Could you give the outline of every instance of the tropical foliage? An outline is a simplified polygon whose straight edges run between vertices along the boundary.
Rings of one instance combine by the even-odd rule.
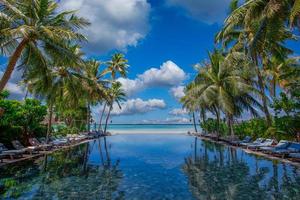
[[[63,135],[71,132],[76,133],[83,130],[91,131],[90,123],[94,122],[91,115],[91,107],[98,105],[103,108],[100,124],[106,113],[106,128],[109,121],[111,111],[115,102],[120,106],[120,101],[124,100],[125,96],[120,85],[116,80],[120,76],[126,77],[128,65],[124,55],[120,53],[115,53],[109,61],[100,62],[100,61],[86,59],[83,51],[80,45],[88,39],[82,33],[82,29],[89,25],[88,21],[77,16],[75,11],[63,10],[62,12],[57,1],[51,0],[37,0],[33,1],[23,0],[16,1],[8,0],[0,1],[0,56],[8,57],[8,64],[0,82],[0,96],[1,102],[0,109],[1,123],[10,122],[9,127],[21,126],[22,130],[15,130],[20,134],[28,134],[32,132],[31,124],[35,124],[34,120],[28,115],[39,115],[39,122],[43,121],[45,117],[48,121],[47,133],[46,135],[48,139],[53,130],[53,122],[58,122],[66,124],[60,131]],[[8,93],[4,89],[12,74],[15,69],[18,62],[18,68],[22,73],[22,79],[21,84],[27,90],[24,103],[10,100],[2,100],[8,97]],[[28,96],[40,99],[46,105],[38,105],[44,108],[44,112],[37,110],[33,107],[41,103],[36,100],[27,99]],[[15,121],[11,120],[11,114],[18,114],[23,119],[22,125],[14,123]],[[14,109],[19,109],[23,104],[28,107],[31,113],[23,112]],[[48,113],[46,118],[45,108]],[[108,106],[109,111],[105,111]],[[7,124],[4,124],[8,130]],[[18,123],[22,123],[19,119]]]
[[[203,111],[209,112],[216,117],[215,131],[220,135],[225,130],[221,130],[221,122],[224,117],[227,122],[227,133],[234,137],[234,132],[238,130],[237,124],[244,124],[239,121],[255,117],[262,116],[266,117],[259,126],[264,127],[264,134],[280,135],[289,131],[286,129],[293,130],[293,134],[288,134],[296,136],[299,130],[296,126],[287,128],[282,127],[279,119],[284,119],[289,120],[285,116],[294,121],[299,118],[299,62],[297,57],[293,57],[293,52],[286,44],[287,41],[296,39],[294,28],[298,28],[299,16],[299,1],[291,0],[248,0],[244,1],[232,0],[230,7],[231,12],[226,19],[222,28],[216,36],[216,46],[223,47],[219,50],[215,50],[209,54],[209,60],[196,65],[197,74],[193,81],[186,86],[185,97],[182,98],[183,106],[191,112],[199,112],[201,116]],[[202,127],[206,132],[211,125],[211,121],[207,122],[204,118],[200,117]],[[255,132],[258,127],[253,126],[251,132]],[[272,109],[276,112],[273,115]],[[248,124],[253,124],[250,120]]]

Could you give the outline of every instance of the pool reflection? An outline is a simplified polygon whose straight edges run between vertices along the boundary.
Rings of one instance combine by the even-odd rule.
[[[189,187],[195,199],[270,199],[300,199],[300,175],[299,170],[289,165],[282,163],[277,163],[247,154],[240,150],[232,148],[206,141],[201,141],[195,138],[193,146],[193,154],[185,158],[185,162],[183,166],[183,171],[189,179]]]
[[[1,199],[15,199],[19,198],[24,199],[123,199],[124,195],[123,191],[116,191],[123,176],[122,172],[119,167],[120,161],[111,162],[109,154],[109,150],[107,147],[106,140],[100,139],[88,144],[84,144],[66,151],[58,152],[35,161],[29,161],[21,165],[11,166],[1,169],[0,176],[1,177],[0,182]],[[89,163],[89,156],[94,148],[98,150],[100,160],[96,163]]]

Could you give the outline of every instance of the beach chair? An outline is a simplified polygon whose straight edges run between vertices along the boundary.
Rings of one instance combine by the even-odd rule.
[[[260,144],[266,139],[263,138],[258,138],[253,142],[240,143],[240,145],[245,146],[251,145]]]
[[[242,143],[246,144],[244,143],[250,143],[252,139],[252,137],[248,136],[247,136],[242,140],[238,140],[229,142],[233,145],[236,145],[237,146],[241,144]]]
[[[271,151],[273,155],[274,153],[275,155],[283,157],[283,158],[287,156],[292,153],[300,153],[300,143],[294,142],[290,142],[288,146],[286,148],[277,150],[273,150]]]
[[[30,146],[26,147],[21,144],[18,140],[14,140],[13,142],[12,140],[12,144],[15,149],[20,150],[24,150],[26,152],[31,153],[29,154],[38,153],[41,148],[40,147]]]
[[[37,147],[39,147],[44,150],[49,150],[51,149],[53,145],[51,144],[43,144],[39,142],[36,138],[29,138],[29,140],[28,140],[30,144],[31,145]]]
[[[291,158],[291,159],[296,161],[300,161],[300,152],[298,153],[289,153],[288,157]]]
[[[4,144],[0,143],[0,149],[2,160],[4,156],[5,157],[9,157],[10,159],[14,159],[16,157],[22,157],[25,152],[24,150],[9,150]]]
[[[251,149],[255,149],[256,150],[260,148],[261,147],[268,147],[273,146],[271,145],[275,142],[274,141],[273,139],[267,139],[262,142],[257,144],[253,144],[247,145],[247,148]]]
[[[260,147],[260,150],[264,151],[266,153],[271,153],[273,151],[284,149],[286,149],[290,144],[290,142],[286,140],[280,140],[278,144],[274,146],[266,147]]]

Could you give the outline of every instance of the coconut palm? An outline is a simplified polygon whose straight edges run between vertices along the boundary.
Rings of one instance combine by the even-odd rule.
[[[67,11],[59,12],[58,10],[59,4],[53,0],[37,0],[33,1],[23,0],[1,0],[0,5],[0,25],[0,55],[9,56],[8,64],[0,83],[0,91],[2,91],[10,78],[12,73],[14,70],[17,62],[19,63],[27,70],[26,66],[33,61],[40,63],[34,67],[44,67],[49,51],[54,51],[65,57],[74,60],[76,58],[68,48],[67,43],[71,41],[81,41],[86,39],[82,34],[76,32],[80,29],[89,24],[85,19],[77,17],[74,11]]]
[[[117,53],[113,55],[110,61],[106,62],[107,68],[101,72],[102,76],[104,76],[109,73],[110,73],[112,81],[112,82],[116,80],[117,74],[120,74],[120,76],[125,77],[127,76],[127,69],[129,65],[127,64],[128,62],[128,60],[124,58],[124,55],[120,53]],[[99,126],[101,130],[102,128],[102,120],[107,107],[108,102],[106,101],[104,101],[104,105],[101,114],[100,118],[100,122]]]
[[[125,101],[125,96],[126,96],[122,88],[121,88],[122,86],[120,82],[113,82],[110,89],[109,90],[108,95],[109,93],[109,101],[106,103],[110,106],[109,107],[108,113],[106,117],[105,124],[104,133],[106,133],[108,122],[108,121],[110,117],[111,112],[113,108],[114,103],[116,103],[118,105],[119,109],[123,109],[121,107],[121,102],[124,101]]]
[[[103,69],[101,72],[100,65],[101,67],[101,62],[94,60],[88,60],[90,61],[86,61],[85,69],[83,73],[84,77],[86,78],[85,85],[84,84],[86,94],[87,104],[87,118],[88,132],[90,129],[89,125],[90,123],[90,106],[91,104],[95,105],[99,102],[104,101],[108,99],[108,93],[107,95],[108,87],[110,81],[106,79],[104,79],[104,74]],[[100,126],[101,124],[101,120],[100,120]]]
[[[199,69],[199,72],[195,80],[195,87],[190,92],[196,96],[203,105],[206,105],[216,114],[218,122],[220,123],[220,111],[222,111],[227,117],[231,135],[233,135],[233,116],[239,116],[243,113],[244,109],[248,110],[256,116],[257,112],[254,106],[260,106],[253,96],[254,89],[252,85],[251,74],[250,69],[249,71],[250,64],[244,54],[240,53],[232,53],[225,56],[219,51],[215,50],[213,53],[209,54],[210,60],[210,64],[204,67]]]
[[[62,59],[57,56],[55,60],[47,59],[46,70],[42,69],[43,73],[38,69],[34,70],[30,70],[24,74],[26,82],[29,92],[35,96],[38,96],[46,100],[49,106],[49,118],[47,136],[47,142],[51,133],[51,132],[53,109],[56,102],[59,102],[65,108],[76,108],[81,100],[85,93],[84,82],[86,79],[83,75],[83,66],[75,61],[80,60],[83,55],[78,45],[69,46],[69,50],[78,58],[74,60]],[[30,64],[28,67],[29,68],[33,67]],[[54,53],[51,58],[55,57]],[[64,102],[63,104],[60,102]]]
[[[217,41],[222,41],[225,46],[233,42],[233,46],[232,51],[243,51],[251,57],[254,64],[254,68],[256,72],[259,90],[267,123],[270,127],[272,120],[272,118],[268,108],[268,98],[265,90],[266,86],[264,74],[263,70],[267,67],[268,60],[273,56],[277,57],[282,60],[286,58],[292,51],[284,46],[284,41],[288,39],[293,39],[294,37],[290,31],[286,27],[286,22],[288,18],[291,1],[287,0],[262,0],[258,1],[252,0],[248,0],[239,7],[237,7],[237,1],[235,1],[232,12],[229,17],[225,20],[225,24],[223,28],[217,36]]]
[[[104,72],[104,74],[109,73],[111,73],[111,76],[113,80],[115,80],[117,75],[118,74],[119,74],[123,77],[126,77],[127,75],[127,69],[129,65],[127,64],[128,62],[128,60],[124,58],[124,55],[120,53],[117,53],[112,56],[111,60],[106,63],[107,64],[107,68]]]

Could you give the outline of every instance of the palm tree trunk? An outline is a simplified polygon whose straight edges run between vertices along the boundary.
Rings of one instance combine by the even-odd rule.
[[[106,134],[108,122],[112,108],[112,105],[110,105],[109,111],[106,118],[105,125],[104,134]]]
[[[233,124],[233,117],[230,113],[228,116],[228,126],[230,135],[232,138],[236,135],[234,135]]]
[[[200,118],[202,119],[202,123],[205,124],[206,120],[206,114],[204,109],[201,109],[200,112]],[[200,127],[202,130],[203,132],[202,126],[201,128],[201,124]]]
[[[10,58],[6,70],[3,75],[0,82],[0,92],[3,91],[3,90],[8,82],[14,70],[16,64],[24,49],[26,45],[29,41],[28,39],[23,39],[19,44],[14,52]]]
[[[101,114],[99,122],[99,131],[102,130],[102,120],[104,115],[105,109],[106,111],[107,102],[105,102],[104,107]]]
[[[263,79],[261,73],[261,72],[258,65],[257,56],[252,56],[254,61],[256,73],[257,73],[258,81],[259,91],[263,105],[263,111],[265,114],[267,125],[270,127],[272,124],[272,119],[268,108],[267,97],[265,93],[265,84],[263,83]]]
[[[50,135],[51,135],[52,127],[52,122],[53,108],[53,104],[51,101],[49,108],[49,118],[47,130],[46,141],[47,145],[48,144]]]
[[[192,113],[194,127],[196,134],[198,132],[197,129],[195,116],[195,112]]]
[[[87,107],[87,132],[90,132],[90,105],[88,102]]]

